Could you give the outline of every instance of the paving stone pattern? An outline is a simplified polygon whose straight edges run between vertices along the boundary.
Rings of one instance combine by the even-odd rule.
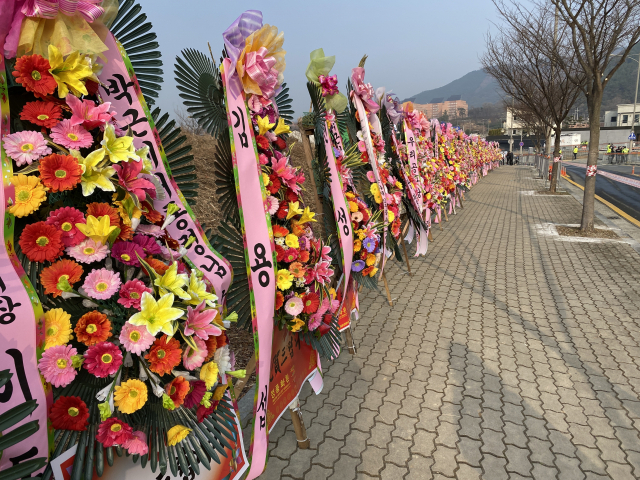
[[[546,222],[579,223],[581,207],[571,196],[551,197],[519,194],[543,188],[529,167],[502,167],[485,178],[468,193],[464,208],[439,230],[436,226],[426,259],[411,259],[412,278],[394,264],[387,274],[395,304],[390,308],[383,293],[369,292],[361,296],[361,319],[353,332],[360,349],[354,358],[346,352],[326,368],[323,394],[315,397],[306,386],[301,396],[303,416],[311,443],[310,450],[298,450],[288,414],[279,421],[270,437],[270,460],[263,479],[461,479],[640,479],[640,284],[639,255],[625,243],[577,243],[538,235],[535,225]]]

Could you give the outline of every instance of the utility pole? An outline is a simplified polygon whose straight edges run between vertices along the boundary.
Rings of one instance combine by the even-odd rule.
[[[634,104],[633,111],[632,119],[631,134],[629,140],[629,152],[631,152],[633,144],[633,141],[631,137],[635,134],[635,123],[636,107],[638,99],[637,100],[638,94],[638,83],[640,79],[640,53],[638,56],[638,66],[636,84]]]

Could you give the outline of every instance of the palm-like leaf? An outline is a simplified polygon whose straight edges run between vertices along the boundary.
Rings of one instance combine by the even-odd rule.
[[[341,343],[342,336],[339,330],[338,317],[334,315],[331,322],[329,331],[319,338],[317,338],[313,332],[308,332],[303,334],[299,334],[301,338],[321,355],[321,356],[330,360],[334,360],[338,355]]]
[[[222,130],[218,136],[214,161],[214,168],[215,182],[217,187],[216,191],[221,211],[224,217],[237,218],[239,214],[236,193],[230,139],[229,134],[227,130]]]
[[[197,195],[198,183],[194,182],[197,180],[196,169],[194,162],[194,156],[190,154],[192,147],[187,143],[187,138],[176,125],[175,120],[169,120],[170,116],[166,113],[162,114],[159,108],[155,108],[151,113],[168,161],[171,170],[171,174],[185,198],[189,199],[191,205],[195,204]]]
[[[294,112],[292,108],[292,101],[288,95],[289,89],[286,83],[282,83],[282,90],[276,95],[275,100],[278,109],[278,113],[281,118],[283,118],[286,124],[291,125],[293,118]]]
[[[203,53],[192,49],[186,49],[181,52],[184,59],[176,56],[175,77],[180,95],[187,110],[205,131],[215,137],[223,130],[228,128],[226,112],[224,104],[224,93],[219,72],[214,61]]]
[[[142,92],[148,105],[152,105],[160,90],[163,79],[162,61],[159,45],[156,41],[157,35],[151,31],[153,25],[147,21],[147,15],[140,13],[142,7],[133,0],[126,0],[119,5],[118,14],[110,29],[113,34],[119,41],[127,52]]]

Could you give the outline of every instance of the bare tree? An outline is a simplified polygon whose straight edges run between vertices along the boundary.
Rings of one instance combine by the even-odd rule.
[[[196,135],[203,135],[207,132],[199,125],[198,121],[191,116],[184,107],[179,108],[175,108],[174,112],[178,126],[184,131]]]
[[[533,135],[535,140],[536,150],[537,152],[541,152],[541,143],[543,139],[548,140],[552,129],[538,117],[536,112],[531,110],[527,105],[513,102],[510,105],[509,102],[504,102],[504,107],[512,110],[513,115],[517,116],[522,125],[529,135]]]
[[[625,61],[632,48],[640,38],[640,0],[535,0],[540,5],[550,3],[555,6],[563,23],[567,25],[570,32],[569,50],[565,55],[558,55],[558,64],[568,76],[581,86],[582,91],[586,97],[590,121],[590,136],[587,166],[596,168],[598,156],[600,132],[599,122],[604,88],[611,78]],[[585,183],[581,229],[585,231],[593,231],[595,189],[596,177],[588,175],[588,167]],[[579,79],[571,64],[575,60],[582,67]]]
[[[559,26],[552,7],[548,4],[542,3],[528,7],[519,4],[514,0],[493,0],[502,21],[498,26],[498,35],[487,34],[487,50],[481,61],[487,73],[494,77],[504,92],[545,126],[555,132],[554,159],[560,157],[560,146],[562,123],[568,115],[580,92],[577,82],[582,82],[578,63],[566,57],[570,30],[564,25]],[[556,191],[559,166],[554,160],[550,188],[551,193]],[[564,59],[566,71],[557,67],[556,62],[559,57]]]

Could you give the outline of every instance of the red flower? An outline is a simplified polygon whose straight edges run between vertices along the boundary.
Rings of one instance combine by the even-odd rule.
[[[288,201],[290,202],[294,202],[299,201],[299,196],[292,190],[288,188],[286,192],[286,196]]]
[[[279,291],[276,292],[276,297],[275,310],[278,310],[283,306],[284,300],[283,294]]]
[[[53,192],[70,190],[81,181],[82,173],[82,168],[74,157],[67,155],[52,154],[41,159],[39,167],[41,182]]]
[[[19,240],[19,244],[24,254],[32,261],[42,263],[46,261],[52,262],[62,254],[64,247],[61,237],[61,231],[52,225],[48,225],[44,222],[38,222],[36,223],[27,225],[24,229]]]
[[[283,247],[279,245],[275,245],[276,250],[277,260],[278,262],[282,262],[284,260],[285,254],[286,253]]]
[[[281,182],[279,178],[276,174],[272,173],[269,177],[270,181],[269,185],[266,187],[268,191],[272,194],[275,194],[280,190],[281,186]]]
[[[288,204],[285,202],[281,202],[280,206],[276,214],[277,218],[281,219],[285,219],[288,213]]]
[[[143,167],[143,161],[129,161],[118,165],[114,164],[113,168],[117,171],[119,184],[124,190],[137,197],[139,201],[144,201],[147,195],[155,199],[156,196],[156,192],[154,184],[144,178],[140,178],[140,173]]]
[[[40,275],[42,285],[45,289],[45,294],[51,294],[54,298],[62,295],[62,291],[57,288],[58,283],[62,277],[66,278],[70,285],[77,283],[80,280],[83,273],[83,269],[79,264],[72,260],[67,259],[63,259],[50,266],[43,269]]]
[[[166,385],[165,390],[173,402],[176,408],[182,405],[184,401],[185,396],[189,393],[190,385],[188,381],[182,376],[177,376],[179,377],[174,378],[170,383]]]
[[[96,436],[96,440],[100,442],[105,447],[111,447],[117,445],[122,445],[132,437],[133,433],[133,428],[121,420],[115,417],[111,417],[100,424]]]
[[[284,151],[287,147],[285,140],[279,137],[278,137],[276,141],[274,143],[275,147],[281,151]]]
[[[261,135],[257,135],[255,139],[258,149],[261,150],[268,152],[269,150],[269,142],[267,138]]]
[[[301,251],[300,251],[298,259],[300,262],[305,263],[309,261],[309,259],[310,255],[308,251],[303,250]]]
[[[87,222],[82,212],[72,207],[63,207],[56,210],[52,211],[46,221],[47,225],[53,225],[61,230],[62,240],[66,247],[77,245],[87,237],[77,229],[76,224]]]
[[[167,335],[163,335],[163,336],[155,340],[149,352],[145,357],[149,362],[151,370],[159,375],[163,375],[167,374],[180,363],[182,354],[179,341],[174,338],[168,339]]]
[[[208,408],[203,405],[199,405],[196,412],[197,418],[198,423],[201,423],[216,409],[212,401],[210,408],[209,406]]]
[[[87,428],[89,413],[87,406],[79,397],[71,396],[62,396],[52,405],[49,416],[52,423],[53,428],[57,430],[64,430],[83,431]]]
[[[110,219],[110,226],[120,226],[120,217],[117,210],[107,203],[101,203],[95,202],[87,205],[87,215],[95,216],[98,220],[101,216],[108,215]]]
[[[50,128],[53,127],[59,123],[62,117],[62,111],[59,106],[52,102],[35,101],[26,103],[20,114],[20,118],[42,127]]]
[[[16,62],[15,69],[12,73],[18,83],[22,84],[27,91],[33,92],[36,97],[42,97],[50,94],[54,92],[57,86],[56,81],[49,71],[51,67],[49,61],[39,55],[35,54],[34,55],[24,56],[20,57]]]
[[[284,261],[288,263],[294,262],[298,257],[298,250],[294,248],[289,248],[285,253],[284,257]]]
[[[289,234],[289,230],[286,228],[276,224],[274,224],[272,228],[274,236],[274,237],[278,238],[279,237],[285,237]]]
[[[303,312],[309,314],[315,313],[318,309],[319,305],[319,298],[317,294],[313,292],[310,292],[303,297],[303,306],[304,304]]]

